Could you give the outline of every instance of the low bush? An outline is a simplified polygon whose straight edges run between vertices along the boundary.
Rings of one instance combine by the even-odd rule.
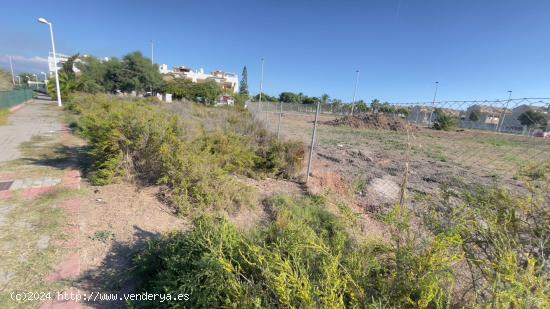
[[[414,246],[411,238],[403,238],[389,246],[377,241],[358,243],[348,235],[341,220],[325,210],[323,198],[292,199],[286,196],[276,196],[266,202],[275,214],[275,221],[265,228],[247,233],[241,232],[223,219],[208,217],[198,218],[192,231],[172,233],[160,240],[149,242],[146,251],[136,257],[137,271],[144,283],[141,289],[150,293],[189,293],[191,299],[184,306],[209,308],[228,307],[247,308],[251,307],[272,308],[278,307],[333,308],[377,306],[402,307],[416,307],[443,306],[449,302],[448,291],[452,285],[448,278],[452,264],[459,258],[453,251],[460,243],[456,236],[443,235],[422,246]],[[130,307],[143,308],[154,306],[168,308],[182,306],[178,302],[152,303],[140,302],[130,303]],[[408,221],[397,219],[402,213],[397,212],[388,221],[402,232],[408,231]]]
[[[303,147],[300,143],[288,142],[278,142],[259,129],[249,120],[239,121],[234,116],[238,114],[245,119],[251,118],[248,113],[231,111],[232,116],[221,123],[227,130],[217,129],[207,131],[203,128],[191,131],[185,124],[187,119],[183,120],[176,114],[153,103],[147,103],[142,100],[127,101],[108,97],[103,95],[77,95],[78,99],[67,104],[67,109],[79,115],[78,122],[74,124],[88,141],[92,164],[88,174],[90,181],[96,185],[105,185],[123,179],[134,179],[147,184],[164,184],[170,188],[169,197],[183,214],[188,214],[192,208],[203,209],[209,208],[234,210],[243,205],[251,205],[256,198],[252,189],[229,175],[233,173],[251,177],[278,176],[276,177],[292,177],[299,171],[303,157]],[[205,117],[218,112],[216,108],[202,107],[199,117]]]
[[[501,187],[485,187],[477,185],[465,184],[459,189],[455,186],[444,189],[440,202],[428,201],[431,205],[429,213],[425,215],[427,226],[436,234],[451,230],[456,231],[462,240],[461,250],[465,256],[465,275],[461,283],[465,295],[469,296],[475,303],[484,307],[505,308],[541,308],[550,306],[550,267],[548,263],[550,255],[550,217],[548,192],[550,181],[545,175],[549,172],[548,165],[543,164],[538,168],[527,168],[520,172],[519,179],[525,181],[525,188],[529,191],[520,194]]]
[[[456,127],[458,122],[455,118],[450,115],[439,109],[436,109],[435,113],[436,115],[436,119],[435,119],[433,124],[433,128],[437,130],[449,131]]]

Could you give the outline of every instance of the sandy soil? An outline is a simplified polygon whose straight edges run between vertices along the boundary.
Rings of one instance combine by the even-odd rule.
[[[134,253],[140,250],[147,240],[158,238],[163,233],[174,230],[184,230],[190,227],[189,222],[176,216],[155,197],[159,188],[151,187],[139,190],[135,186],[128,184],[114,184],[106,186],[90,188],[94,193],[82,201],[80,217],[80,251],[81,277],[77,280],[76,285],[82,292],[116,292],[120,293],[132,291],[135,284],[129,274],[132,269],[131,259]],[[122,303],[109,302],[105,303],[87,303],[94,308],[111,308],[124,307]]]

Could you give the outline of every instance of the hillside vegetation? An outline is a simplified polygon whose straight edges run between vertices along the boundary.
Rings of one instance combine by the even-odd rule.
[[[0,69],[0,91],[8,91],[13,89],[13,83],[12,78],[10,74]]]

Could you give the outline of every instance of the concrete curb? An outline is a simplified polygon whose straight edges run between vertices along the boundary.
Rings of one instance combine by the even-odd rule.
[[[33,99],[29,100],[28,100],[17,105],[10,108],[9,110],[12,114],[13,113],[24,107],[25,105],[30,103]]]

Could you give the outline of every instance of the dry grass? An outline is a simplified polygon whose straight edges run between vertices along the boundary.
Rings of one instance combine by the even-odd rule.
[[[56,206],[63,202],[63,201],[82,193],[74,190],[57,189],[34,200],[26,200],[15,198],[1,204],[0,208],[4,210],[4,221],[0,229],[0,246],[2,250],[2,259],[0,259],[0,274],[2,278],[0,285],[3,294],[0,300],[0,308],[25,308],[38,306],[39,302],[16,302],[10,299],[8,293],[15,291],[45,292],[59,289],[63,283],[48,283],[44,280],[47,274],[51,272],[53,265],[58,262],[64,251],[51,244],[56,240],[64,239],[69,236],[65,234],[64,230],[66,219],[64,211]]]
[[[498,177],[508,179],[512,178],[519,167],[529,162],[542,162],[550,152],[550,141],[537,138],[473,130],[444,132],[426,129],[413,132],[411,141],[412,151],[412,167],[419,164],[424,165],[434,161],[443,162],[450,168],[466,169],[473,173],[483,177],[487,176]],[[320,150],[338,148],[361,148],[366,150],[381,159],[388,159],[395,162],[401,162],[405,156],[407,141],[406,133],[385,130],[357,129],[346,127],[335,127],[322,124],[318,126],[318,138],[316,146]],[[305,142],[310,142],[313,116],[299,116],[286,114],[283,118],[281,128],[282,136],[301,139]],[[271,130],[277,128],[277,114],[271,114],[269,120]],[[331,116],[323,116],[320,121],[330,120]]]
[[[8,124],[9,114],[10,116],[10,111],[8,109],[4,109],[0,108],[0,125],[4,125]]]

